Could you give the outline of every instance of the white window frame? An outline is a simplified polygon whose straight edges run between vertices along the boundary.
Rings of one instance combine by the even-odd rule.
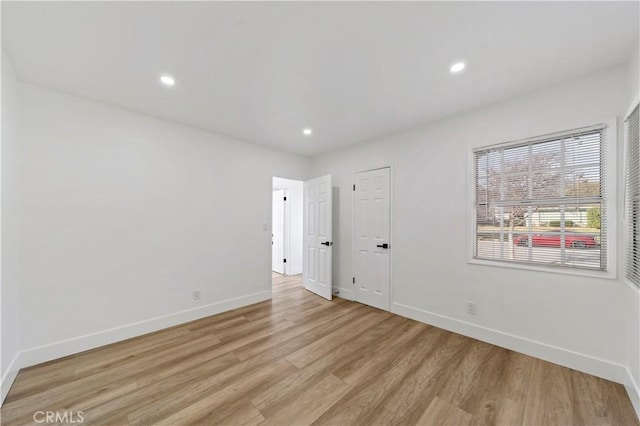
[[[544,272],[550,273],[611,279],[617,279],[617,217],[617,167],[617,128],[618,122],[617,118],[608,119],[572,125],[553,131],[540,132],[538,136],[515,139],[508,142],[481,144],[472,147],[468,155],[468,161],[467,172],[469,212],[468,223],[468,248],[467,252],[468,264],[504,268]],[[608,216],[606,239],[607,248],[606,259],[607,270],[592,270],[566,267],[549,267],[542,265],[499,261],[473,258],[477,231],[476,227],[475,178],[475,154],[477,150],[509,145],[528,140],[536,140],[542,138],[546,135],[565,133],[570,130],[591,127],[600,123],[606,124],[606,136],[603,147],[604,155],[606,160],[605,171],[606,198],[604,202]]]

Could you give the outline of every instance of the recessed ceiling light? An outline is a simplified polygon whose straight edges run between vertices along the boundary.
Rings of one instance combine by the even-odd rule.
[[[303,129],[303,134],[307,136],[311,135],[312,133],[312,129],[310,128],[307,128]]]
[[[175,85],[175,81],[174,78],[168,75],[162,75],[160,78],[160,80],[163,84],[167,86],[171,86]]]
[[[458,63],[454,63],[450,68],[451,73],[459,73],[463,71],[465,69],[466,65],[464,62],[456,62]]]

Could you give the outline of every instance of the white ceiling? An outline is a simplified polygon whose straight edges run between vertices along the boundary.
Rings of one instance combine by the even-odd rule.
[[[21,80],[250,141],[310,156],[398,131],[434,119],[626,63],[639,40],[639,2],[492,2],[353,2],[216,3],[200,2],[124,2],[14,3],[2,1],[2,43]],[[451,76],[448,66],[460,58],[469,63],[463,75]],[[176,77],[176,86],[171,90],[158,85],[159,74],[167,72]],[[315,130],[311,137],[302,136],[301,129],[308,125]]]

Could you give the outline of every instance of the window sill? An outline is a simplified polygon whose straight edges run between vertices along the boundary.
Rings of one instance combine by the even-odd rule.
[[[613,280],[617,279],[615,271],[594,271],[574,268],[557,268],[534,265],[521,264],[477,259],[473,258],[468,261],[469,264],[505,268],[543,272],[579,276]]]

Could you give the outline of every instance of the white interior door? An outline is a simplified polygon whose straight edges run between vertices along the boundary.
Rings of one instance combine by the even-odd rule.
[[[305,288],[329,300],[332,298],[332,186],[331,175],[327,175],[304,182],[303,229],[303,275]]]
[[[285,202],[284,200],[285,194],[284,190],[273,190],[272,213],[272,271],[282,274],[285,274],[284,251],[284,226]]]
[[[375,170],[357,173],[355,177],[354,204],[354,270],[355,286],[354,297],[356,301],[378,308],[386,310],[390,309],[390,179],[390,168],[383,168]]]

